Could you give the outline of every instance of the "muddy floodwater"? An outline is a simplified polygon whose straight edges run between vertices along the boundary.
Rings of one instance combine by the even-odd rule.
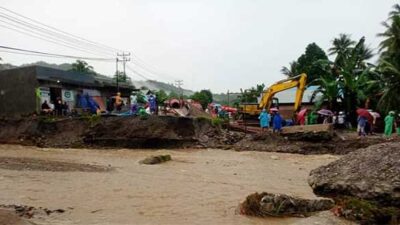
[[[263,192],[282,193],[309,198],[315,198],[306,180],[310,170],[337,159],[337,156],[323,155],[302,155],[256,152],[241,152],[211,149],[205,150],[126,150],[61,149],[41,148],[12,145],[0,145],[0,204],[16,204],[53,209],[65,209],[65,213],[53,214],[46,216],[38,216],[30,219],[37,224],[80,224],[84,225],[127,224],[264,224],[270,225],[302,223],[306,219],[298,218],[277,219],[269,218],[264,219],[247,217],[234,213],[238,205],[252,192]],[[173,161],[156,165],[145,165],[137,163],[149,155],[170,154]]]

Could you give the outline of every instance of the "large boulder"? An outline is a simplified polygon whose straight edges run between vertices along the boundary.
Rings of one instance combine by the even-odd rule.
[[[285,216],[306,217],[311,215],[312,213],[331,209],[334,205],[333,201],[329,199],[306,199],[295,197],[290,196],[283,194],[276,194],[263,192],[262,194],[256,193],[252,194],[248,196],[244,202],[240,204],[240,213],[245,215],[265,217],[266,216],[273,216],[277,217],[281,216]]]
[[[367,148],[358,150],[342,157],[342,158],[327,165],[323,166],[311,171],[308,181],[315,194],[322,196],[329,197],[351,196],[365,200],[374,202],[382,206],[391,206],[400,207],[400,143],[386,143],[371,146]]]

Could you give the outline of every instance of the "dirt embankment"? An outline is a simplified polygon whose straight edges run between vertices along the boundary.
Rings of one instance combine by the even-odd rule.
[[[220,131],[212,126],[210,120],[203,118],[191,118],[160,116],[152,116],[145,119],[141,119],[137,117],[117,117],[101,118],[97,117],[83,118],[55,119],[46,118],[11,120],[0,120],[0,143],[12,144],[35,145],[41,147],[64,147],[68,148],[73,147],[115,147],[138,148],[161,148],[195,146],[201,142],[199,137],[208,136],[213,137]]]
[[[293,140],[289,138],[269,133],[261,134],[247,134],[239,132],[224,130],[212,126],[210,120],[205,118],[174,117],[166,116],[151,116],[145,120],[137,117],[110,117],[106,118],[94,117],[85,118],[55,119],[46,118],[11,120],[0,120],[0,143],[31,145],[42,147],[80,148],[84,147],[105,148],[182,148],[188,147],[234,149],[240,151],[261,151],[306,154],[344,154],[379,143],[387,142],[386,139],[375,137],[359,139],[355,136],[343,135],[336,136],[330,140],[322,139]]]
[[[247,135],[232,145],[232,148],[242,151],[255,151],[278,152],[286,153],[309,154],[327,154],[344,155],[359,149],[368,147],[369,146],[381,143],[389,142],[388,140],[377,136],[359,139],[355,136],[347,134],[342,134],[336,135],[330,140],[323,139],[319,141],[318,140],[308,141],[290,140],[287,138],[269,133],[259,134]]]

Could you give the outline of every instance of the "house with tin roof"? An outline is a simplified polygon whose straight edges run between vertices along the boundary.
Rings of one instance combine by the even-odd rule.
[[[39,111],[41,104],[45,101],[50,102],[54,102],[59,98],[68,104],[71,109],[78,107],[78,96],[89,94],[99,105],[102,110],[105,110],[105,103],[107,98],[116,94],[119,89],[126,103],[129,101],[129,96],[135,88],[131,83],[125,82],[118,82],[113,78],[102,75],[81,73],[72,71],[67,71],[41,66],[30,66],[26,67],[21,67],[0,71],[0,116],[13,116],[28,115]]]

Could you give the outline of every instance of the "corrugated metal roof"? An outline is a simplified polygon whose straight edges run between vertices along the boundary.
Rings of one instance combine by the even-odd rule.
[[[102,75],[95,75],[77,72],[61,70],[48,67],[33,65],[35,66],[20,67],[11,69],[9,70],[24,71],[33,70],[35,73],[37,79],[40,80],[51,81],[64,83],[82,86],[93,87],[116,87],[116,80],[111,77],[106,76]],[[119,85],[121,88],[134,89],[134,87],[132,84],[125,82],[120,82]]]
[[[37,79],[42,80],[58,81],[77,85],[92,86],[101,86],[100,82],[96,81],[96,80],[93,75],[82,73],[71,71],[67,71],[55,69],[47,67],[38,66],[34,66],[36,70],[36,75]]]
[[[274,96],[279,99],[279,103],[294,103],[295,98],[296,94],[297,88],[292,88],[278,93]],[[310,103],[312,95],[314,92],[318,87],[319,86],[309,86],[304,92],[302,103]],[[317,98],[319,95],[318,93]]]

